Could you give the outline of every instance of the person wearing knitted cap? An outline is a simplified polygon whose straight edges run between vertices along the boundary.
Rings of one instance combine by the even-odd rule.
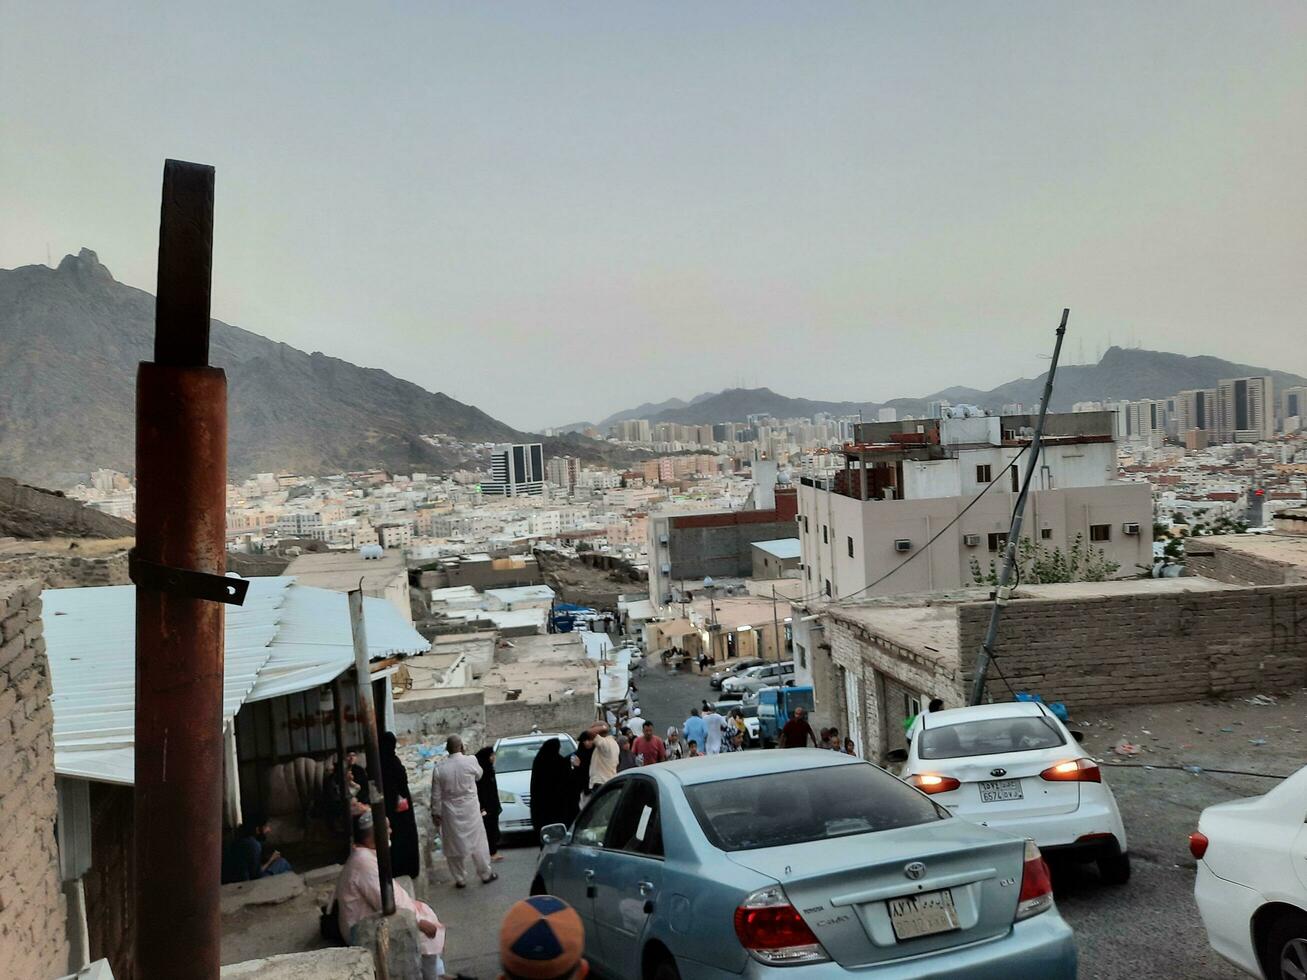
[[[589,967],[584,957],[584,928],[579,915],[569,904],[553,896],[541,895],[519,901],[510,908],[501,925],[499,944],[501,968],[500,980],[582,980],[589,975]]]

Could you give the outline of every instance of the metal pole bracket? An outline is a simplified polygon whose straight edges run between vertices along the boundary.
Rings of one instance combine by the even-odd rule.
[[[248,580],[192,570],[174,568],[140,558],[133,548],[128,555],[128,567],[130,580],[139,587],[191,598],[239,606],[243,604],[249,585]]]

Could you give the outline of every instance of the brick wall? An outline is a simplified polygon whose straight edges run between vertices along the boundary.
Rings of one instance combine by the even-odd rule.
[[[529,733],[534,725],[542,731],[570,733],[573,737],[581,730],[595,723],[596,711],[593,688],[568,696],[557,694],[551,702],[531,701],[487,701],[485,708],[485,743],[490,744],[498,738]]]
[[[472,752],[484,742],[486,729],[486,710],[483,690],[479,688],[437,689],[430,692],[410,693],[394,700],[394,731],[399,741],[406,744],[417,742],[441,745],[448,736],[458,733]]]
[[[1124,595],[1068,599],[1020,599],[1008,604],[1000,623],[997,651],[1002,669],[1015,689],[1039,692],[1046,701],[1064,700],[1073,712],[1086,706],[1160,703],[1284,690],[1307,686],[1307,586],[1283,586],[1154,595]],[[959,605],[959,643],[962,651],[975,651],[983,638],[992,605],[984,602]],[[991,671],[988,690],[995,699],[1010,697],[1000,678]],[[971,668],[969,656],[964,667],[968,682]]]
[[[1274,585],[1307,583],[1307,569],[1289,562],[1251,554],[1219,544],[1208,544],[1199,539],[1190,539],[1186,547],[1186,565],[1188,570],[1200,576],[1237,585]]]
[[[63,975],[68,959],[65,900],[61,890],[54,825],[56,804],[49,673],[42,634],[40,587],[36,581],[0,582],[0,977],[39,978]]]

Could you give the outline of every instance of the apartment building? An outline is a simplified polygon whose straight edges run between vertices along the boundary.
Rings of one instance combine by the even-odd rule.
[[[1275,434],[1275,414],[1272,378],[1267,375],[1242,378],[1219,380],[1217,388],[1217,419],[1218,441],[1223,443],[1238,442],[1253,442],[1272,439]]]
[[[1017,415],[912,420],[858,425],[855,443],[843,447],[843,465],[830,480],[803,477],[798,488],[799,533],[804,577],[809,593],[836,598],[952,589],[973,583],[972,559],[987,572],[990,560],[1001,559],[1036,417]],[[1139,565],[1151,566],[1151,488],[1147,483],[1119,481],[1113,412],[1057,414],[1047,417],[1044,442],[1025,517],[1025,535],[1045,548],[1067,550],[1077,537],[1120,565],[1119,576],[1135,575]],[[926,554],[919,554],[941,532]]]

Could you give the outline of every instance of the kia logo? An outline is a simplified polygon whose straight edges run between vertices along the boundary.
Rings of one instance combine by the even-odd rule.
[[[1007,775],[1007,769],[999,767],[991,770],[991,775],[995,777],[1001,777]]]
[[[919,880],[926,875],[927,869],[924,863],[915,861],[907,864],[904,868],[904,873],[907,878],[911,880]]]

